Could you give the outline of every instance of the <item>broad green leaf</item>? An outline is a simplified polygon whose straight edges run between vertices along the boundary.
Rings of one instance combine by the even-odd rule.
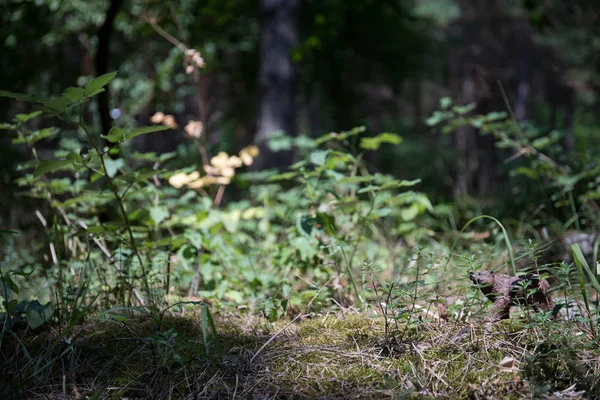
[[[463,106],[459,106],[457,105],[453,107],[452,106],[452,111],[460,115],[463,115],[468,113],[472,111],[476,108],[476,104],[475,103],[471,103]]]
[[[312,232],[313,228],[314,220],[310,215],[299,215],[296,221],[296,226],[299,232],[310,236]]]
[[[371,138],[363,138],[360,143],[360,147],[366,150],[377,150],[381,144],[386,143],[394,144],[396,145],[402,142],[402,138],[396,134],[390,133],[383,133]]]
[[[30,145],[35,143],[40,140],[53,137],[59,133],[59,129],[53,127],[51,128],[47,128],[40,130],[32,132],[25,137],[21,137],[13,139],[12,142],[14,144],[25,144],[29,143]]]
[[[117,143],[121,141],[125,136],[127,132],[125,129],[113,127],[109,131],[108,135],[104,136],[103,137],[107,140],[112,143]]]
[[[19,101],[34,102],[38,102],[42,99],[40,99],[38,97],[25,94],[17,93],[6,91],[4,91],[0,90],[0,97],[6,97],[15,99]]]
[[[373,193],[378,191],[382,189],[381,188],[380,186],[370,185],[368,186],[367,186],[358,190],[357,193],[360,194],[369,193]]]
[[[63,92],[62,97],[66,97],[69,101],[73,103],[77,103],[81,102],[84,98],[84,89],[80,87],[69,87]]]
[[[316,147],[315,140],[305,135],[300,135],[294,140],[295,146],[301,149],[311,149],[315,147]]]
[[[14,122],[21,123],[27,122],[28,121],[42,114],[42,112],[40,111],[36,111],[31,113],[25,114],[17,114],[14,119]]]
[[[508,114],[505,112],[492,112],[485,115],[485,118],[486,122],[489,122],[501,120],[507,118]]]
[[[331,140],[342,141],[346,140],[350,137],[355,136],[365,131],[367,129],[363,126],[354,128],[349,131],[341,132],[340,133],[334,132],[326,134],[320,137],[315,140],[315,145],[319,145]]]
[[[0,278],[0,296],[7,300],[9,299],[12,293],[14,291],[17,295],[18,293],[18,289],[17,285],[13,282],[9,276],[5,276],[2,278]]]
[[[283,180],[287,180],[295,178],[298,174],[295,172],[287,172],[275,175],[274,175],[268,178],[268,181],[271,182]]]
[[[158,159],[161,163],[173,158],[177,156],[177,153],[175,152],[167,152],[169,153],[164,153],[160,155],[159,159]]]
[[[510,176],[513,176],[524,175],[530,178],[535,180],[539,179],[539,175],[537,171],[535,169],[527,167],[519,167],[510,172]]]
[[[120,175],[115,179],[123,180],[130,183],[135,182],[144,182],[153,176],[168,172],[167,170],[143,170],[139,171],[131,172]]]
[[[446,110],[450,108],[451,107],[453,103],[451,98],[449,97],[444,97],[440,99],[440,107],[442,110]]]
[[[400,181],[396,180],[389,182],[385,183],[381,186],[382,190],[394,188],[408,187],[413,186],[421,182],[421,179],[418,179],[410,181],[406,180],[402,180]]]
[[[60,169],[64,169],[65,167],[70,166],[74,163],[74,160],[48,160],[44,161],[44,160],[40,161],[38,166],[34,172],[34,177],[38,177],[43,174],[48,172],[52,172]]]
[[[158,206],[150,208],[150,215],[156,225],[160,224],[164,220],[169,217],[169,212],[167,208],[163,206]]]
[[[113,160],[111,158],[107,157],[104,161],[105,166],[108,177],[113,178],[116,174],[119,168],[123,167],[124,165],[124,161],[123,159],[119,159]]]
[[[329,169],[325,170],[325,175],[329,177],[335,181],[338,182],[344,179],[345,175],[336,171],[332,169]]]
[[[316,242],[314,246],[309,239],[310,238],[304,236],[294,238],[291,242],[292,247],[299,251],[300,257],[303,261],[310,261],[317,253]]]
[[[322,212],[317,212],[316,218],[316,222],[319,224],[321,229],[325,230],[328,234],[333,236],[337,231],[337,226],[336,228],[334,217]]]
[[[111,81],[112,81],[117,74],[116,70],[115,72],[108,73],[100,76],[94,79],[87,83],[84,89],[86,97],[90,97],[103,91],[103,87],[107,85]]]
[[[58,114],[62,112],[68,108],[72,103],[69,99],[63,96],[61,96],[50,100],[46,100],[41,102],[47,109],[53,113]]]
[[[409,207],[401,211],[401,216],[404,221],[408,221],[412,220],[418,215],[420,210],[418,204],[414,204]]]
[[[272,131],[267,136],[267,144],[270,150],[274,152],[284,151],[292,149],[293,141],[291,137],[287,135],[282,131]]]
[[[244,297],[243,293],[237,290],[230,290],[225,293],[225,297],[226,297],[232,301],[237,304],[240,304],[244,302]]]
[[[85,231],[79,232],[82,234],[95,234],[104,233],[108,231],[112,232],[112,230],[111,230],[106,227],[102,225],[98,225],[100,226],[92,226],[88,227]]]
[[[326,159],[329,152],[328,150],[319,150],[311,153],[310,158],[311,161],[314,165],[321,166],[324,164]]]
[[[36,300],[30,302],[27,306],[26,311],[27,320],[30,325],[31,329],[36,329],[46,322],[51,319],[54,312],[54,306],[50,303],[42,305]]]
[[[129,132],[124,129],[120,128],[112,128],[109,132],[109,134],[103,137],[112,143],[118,143],[124,140],[128,140],[137,136],[154,132],[170,129],[169,127],[161,125],[157,125],[155,126],[151,126],[139,128]]]
[[[184,236],[191,244],[197,248],[201,248],[204,246],[203,237],[201,233],[194,230],[187,230],[184,234]]]
[[[282,292],[284,296],[284,297],[289,298],[289,297],[291,293],[292,287],[291,285],[286,283],[282,287]]]
[[[449,116],[447,112],[445,112],[435,111],[432,116],[431,116],[425,121],[426,125],[432,127],[444,121],[449,118]]]
[[[162,131],[170,129],[169,127],[162,125],[156,125],[154,126],[150,126],[139,128],[136,129],[126,134],[125,138],[127,139],[125,140],[131,139],[137,136],[154,132]]]

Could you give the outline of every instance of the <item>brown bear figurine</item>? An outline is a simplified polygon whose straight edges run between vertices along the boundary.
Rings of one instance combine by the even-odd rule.
[[[474,273],[470,272],[470,278],[486,297],[493,302],[494,313],[493,320],[508,319],[510,315],[510,309],[511,305],[523,305],[532,307],[536,313],[540,308],[545,311],[553,311],[554,307],[554,303],[548,293],[550,286],[546,280],[539,275],[530,273],[514,277],[503,274],[482,270]]]

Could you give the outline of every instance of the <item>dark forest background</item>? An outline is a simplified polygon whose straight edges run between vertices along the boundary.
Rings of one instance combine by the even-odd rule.
[[[600,1],[593,0],[0,0],[0,398],[236,398],[384,398],[428,397],[477,398],[600,397],[598,338],[600,315]],[[510,302],[524,306],[509,318]],[[476,275],[494,281],[493,292]]]
[[[598,50],[600,39],[597,2],[432,0],[306,1],[263,0],[259,1],[87,1],[20,1],[5,0],[0,7],[0,89],[44,96],[58,96],[63,89],[110,71],[119,71],[111,87],[87,110],[95,129],[107,132],[111,126],[146,125],[157,111],[174,116],[179,127],[170,132],[140,137],[134,142],[135,150],[162,152],[176,151],[183,157],[190,154],[183,127],[188,119],[204,121],[204,133],[211,153],[236,150],[249,144],[264,144],[255,168],[284,167],[295,160],[291,152],[272,154],[263,142],[272,131],[283,131],[292,136],[305,135],[310,137],[364,125],[368,135],[394,131],[405,139],[402,145],[369,156],[368,162],[376,169],[402,177],[423,179],[421,189],[440,202],[478,198],[506,213],[521,209],[537,195],[536,207],[547,193],[541,187],[529,187],[532,193],[516,192],[509,172],[521,161],[504,162],[514,153],[495,148],[493,136],[481,136],[470,126],[447,135],[424,124],[444,96],[461,105],[476,103],[476,113],[513,110],[516,120],[536,131],[538,136],[559,135],[552,152],[565,164],[585,163],[582,153],[598,147]],[[11,193],[16,161],[23,156],[4,135],[2,149],[2,192]],[[184,52],[172,42],[198,50],[206,65],[197,74],[185,74]],[[10,212],[15,199],[4,195],[2,226],[15,226],[19,213]],[[8,99],[0,99],[1,118],[8,121],[21,107]],[[49,151],[55,145],[52,141],[44,145]],[[171,43],[158,30],[172,37]],[[112,109],[119,118],[110,118]]]

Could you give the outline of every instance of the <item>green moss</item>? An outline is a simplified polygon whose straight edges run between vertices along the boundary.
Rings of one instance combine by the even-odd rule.
[[[386,337],[382,319],[368,314],[330,315],[298,322],[282,330],[287,323],[267,324],[265,320],[233,315],[216,316],[217,338],[210,336],[206,348],[198,315],[182,317],[168,316],[160,323],[148,317],[130,317],[125,323],[91,322],[76,329],[72,349],[67,352],[63,362],[52,362],[49,369],[38,374],[27,383],[39,388],[60,387],[66,367],[68,383],[81,387],[112,387],[108,398],[135,397],[139,396],[185,398],[203,388],[205,396],[228,397],[236,387],[244,392],[283,397],[389,398],[394,397],[428,398],[442,396],[460,398],[528,398],[539,388],[565,388],[575,383],[589,394],[598,390],[598,379],[589,373],[596,367],[597,353],[583,353],[583,339],[574,336],[566,325],[530,326],[519,320],[500,321],[488,330],[482,325],[403,323]],[[20,338],[34,359],[47,360],[59,355],[64,346],[59,343],[50,353],[48,344],[57,340],[57,335],[49,331],[33,334],[29,331]],[[501,359],[516,354],[527,354],[515,360],[527,381],[522,380],[513,372],[505,372],[498,367]],[[2,344],[3,354],[18,342],[6,336]],[[83,395],[95,394],[92,390]]]

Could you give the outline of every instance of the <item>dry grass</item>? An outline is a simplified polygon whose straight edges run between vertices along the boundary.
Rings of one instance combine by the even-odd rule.
[[[467,323],[441,321],[401,323],[386,338],[382,316],[347,311],[312,318],[301,319],[283,329],[286,323],[268,324],[263,320],[237,315],[224,315],[217,318],[218,338],[205,350],[198,320],[194,317],[169,317],[164,322],[167,327],[141,317],[132,317],[125,323],[90,322],[71,335],[71,344],[54,331],[28,332],[17,338],[6,336],[2,344],[2,398],[10,398],[11,387],[16,389],[20,378],[23,385],[12,394],[27,399],[82,398],[95,395],[99,398],[176,399],[233,398],[323,398],[358,399],[407,398],[529,398],[539,396],[550,398],[600,397],[600,350],[589,344],[591,338],[578,323],[563,321],[529,321],[516,318],[488,326],[477,320]]]

